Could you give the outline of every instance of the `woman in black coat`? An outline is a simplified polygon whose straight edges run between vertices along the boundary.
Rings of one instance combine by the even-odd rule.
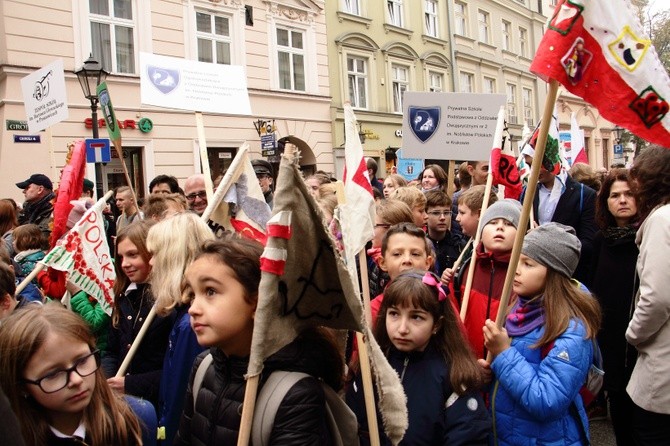
[[[596,209],[596,221],[600,228],[594,239],[594,255],[592,267],[592,283],[591,290],[599,300],[603,311],[603,323],[598,338],[602,353],[605,372],[604,381],[604,389],[608,394],[612,421],[618,446],[633,444],[630,434],[630,425],[631,401],[626,390],[636,359],[636,350],[626,342],[625,333],[629,323],[632,302],[638,286],[635,270],[638,253],[635,237],[637,230],[637,210],[636,199],[632,192],[630,177],[627,169],[613,169],[605,179],[597,198]]]

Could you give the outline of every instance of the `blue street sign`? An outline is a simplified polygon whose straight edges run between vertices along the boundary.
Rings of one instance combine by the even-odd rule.
[[[85,142],[87,161],[87,163],[106,163],[111,161],[110,139],[101,138],[99,139],[86,139]]]
[[[614,154],[616,155],[618,154],[623,155],[623,145],[619,144],[615,144],[614,147]]]
[[[41,139],[40,135],[13,135],[14,137],[14,142],[17,143],[40,143]]]

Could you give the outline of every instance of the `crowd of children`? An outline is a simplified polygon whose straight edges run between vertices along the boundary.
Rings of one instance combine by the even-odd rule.
[[[599,301],[572,278],[580,258],[581,243],[570,226],[547,223],[526,233],[502,329],[495,322],[515,238],[522,212],[519,201],[492,197],[483,213],[485,186],[472,186],[451,203],[440,166],[430,165],[421,174],[421,188],[408,185],[402,177],[391,175],[383,181],[383,199],[376,204],[374,236],[367,251],[373,334],[392,368],[397,372],[406,395],[409,423],[402,444],[486,445],[549,444],[582,445],[589,442],[589,423],[580,391],[592,364],[601,317]],[[15,295],[17,276],[25,277],[46,252],[39,227],[26,224],[13,230],[13,259],[0,244],[0,384],[19,423],[24,444],[139,444],[186,445],[235,444],[238,439],[261,272],[262,244],[228,234],[219,239],[196,214],[186,211],[186,202],[170,195],[149,200],[144,218],[129,222],[116,233],[114,307],[110,318],[97,301],[72,283],[53,275],[53,282],[70,293],[69,310],[57,302],[31,304],[31,298]],[[278,402],[269,444],[333,445],[323,384],[341,394],[357,418],[359,443],[371,443],[358,355],[344,352],[329,330],[309,330],[265,360],[260,388],[278,371],[305,373]],[[307,180],[334,238],[342,237],[337,222],[335,187],[317,175]],[[144,323],[149,327],[129,364],[121,366]],[[452,230],[453,206],[462,234]],[[465,252],[467,237],[480,242]],[[381,444],[391,444],[382,431]]]

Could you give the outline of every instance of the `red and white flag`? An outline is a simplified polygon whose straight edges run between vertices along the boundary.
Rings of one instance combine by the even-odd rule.
[[[203,217],[215,233],[225,230],[237,232],[245,237],[257,240],[264,244],[266,239],[265,233],[266,225],[271,216],[271,211],[265,200],[249,157],[247,144],[244,144],[238,151],[226,174],[219,185],[212,199],[204,213]]]
[[[559,0],[531,65],[530,70],[545,80],[554,79],[559,82],[570,92],[582,98],[597,108],[604,118],[623,127],[650,142],[670,148],[670,104],[670,79],[650,41],[646,36],[628,0]]]
[[[78,140],[70,145],[66,160],[66,164],[61,173],[60,181],[56,193],[56,199],[54,204],[53,219],[53,228],[49,239],[50,247],[54,247],[61,236],[67,232],[67,223],[69,215],[73,207],[71,201],[77,200],[81,197],[83,189],[83,181],[85,177],[86,167],[86,150],[84,140]]]
[[[571,115],[571,127],[570,131],[571,137],[571,149],[573,156],[573,163],[583,163],[588,164],[588,160],[586,152],[585,147],[584,131],[580,128],[577,121],[576,114],[573,112]]]
[[[360,140],[356,128],[356,118],[350,103],[344,103],[345,131],[345,153],[344,190],[346,201],[340,208],[340,221],[346,258],[349,266],[352,260],[365,246],[367,242],[373,238],[374,232],[374,220],[375,210],[374,198]]]
[[[501,106],[498,116],[498,123],[490,157],[490,168],[494,185],[503,185],[505,198],[519,199],[523,188],[521,180],[514,155],[504,150],[502,146],[503,138],[502,139],[505,116],[505,109]],[[502,129],[498,134],[498,128]]]

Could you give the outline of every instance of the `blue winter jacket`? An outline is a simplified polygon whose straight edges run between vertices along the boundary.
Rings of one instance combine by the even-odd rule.
[[[586,328],[581,320],[572,319],[567,330],[556,339],[553,347],[543,360],[540,349],[532,347],[544,334],[544,326],[539,327],[525,335],[512,338],[512,346],[498,355],[491,365],[495,378],[492,384],[491,405],[494,421],[493,444],[500,446],[509,445],[521,446],[528,445],[568,446],[588,444],[588,421],[579,391],[586,379],[593,355],[592,341],[586,338]]]

